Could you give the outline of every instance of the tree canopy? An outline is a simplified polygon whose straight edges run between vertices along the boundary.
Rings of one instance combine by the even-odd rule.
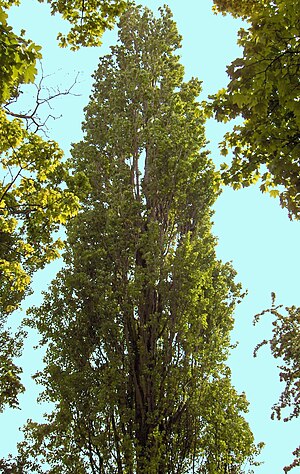
[[[33,310],[29,324],[38,329],[46,346],[45,369],[36,376],[44,388],[43,399],[54,403],[55,408],[42,424],[31,422],[27,425],[25,442],[19,446],[24,472],[44,472],[43,463],[48,462],[47,473],[186,473],[246,472],[245,461],[252,461],[256,450],[250,429],[242,415],[248,409],[244,394],[239,395],[231,384],[230,371],[226,363],[229,351],[234,307],[241,294],[240,286],[234,282],[235,273],[231,266],[220,262],[215,255],[215,239],[211,232],[211,207],[217,196],[213,164],[205,150],[204,113],[197,100],[201,84],[196,78],[184,83],[184,71],[176,52],[182,42],[169,9],[165,7],[156,19],[149,9],[133,7],[122,15],[119,26],[119,42],[101,61],[94,75],[95,81],[83,128],[85,136],[72,150],[75,172],[85,172],[90,186],[89,194],[82,200],[80,213],[67,226],[67,246],[64,256],[65,266],[53,282],[42,306]]]
[[[216,241],[211,231],[211,208],[219,193],[219,178],[205,148],[204,124],[207,111],[222,121],[243,118],[224,138],[220,148],[224,156],[233,152],[232,162],[222,166],[222,181],[236,188],[261,180],[261,190],[279,198],[291,218],[299,219],[299,1],[275,0],[214,0],[215,11],[246,21],[238,36],[244,54],[228,67],[230,82],[204,111],[197,100],[202,86],[197,78],[184,83],[184,71],[176,52],[182,42],[168,6],[160,11],[160,18],[126,0],[60,1],[48,0],[52,14],[58,13],[72,25],[68,34],[58,34],[60,47],[100,46],[104,30],[112,28],[120,14],[119,43],[100,61],[83,128],[85,138],[74,146],[71,161],[65,161],[59,145],[26,127],[26,115],[11,112],[24,86],[34,82],[42,49],[25,37],[25,33],[16,34],[8,23],[7,10],[18,1],[0,0],[0,179],[0,409],[18,406],[18,394],[24,390],[15,358],[21,354],[24,330],[11,334],[6,320],[29,292],[32,274],[60,255],[63,244],[56,233],[62,224],[67,226],[67,245],[64,256],[65,265],[52,284],[41,307],[32,310],[28,324],[38,330],[46,347],[45,369],[35,377],[44,387],[43,399],[54,403],[55,409],[42,423],[29,422],[16,459],[0,460],[3,473],[132,473],[138,474],[247,472],[246,461],[255,464],[256,449],[249,426],[242,415],[248,410],[245,395],[235,392],[227,363],[234,308],[242,295],[231,265],[218,261],[215,254]],[[284,316],[274,304],[270,312],[275,316],[273,336],[261,344],[269,344],[275,358],[283,358],[280,377],[287,384],[278,403],[274,406],[273,417],[280,418],[288,406],[293,408],[284,420],[299,417],[299,309],[291,307]],[[300,448],[296,448],[294,462],[285,468],[286,472],[300,465]]]
[[[299,60],[300,50],[299,40],[300,34],[299,1],[279,0],[272,1],[258,0],[247,1],[223,0],[214,0],[217,11],[242,18],[246,21],[245,26],[240,30],[238,43],[242,48],[243,56],[233,61],[227,70],[230,80],[226,89],[221,90],[214,96],[213,109],[217,120],[226,121],[239,117],[243,117],[243,123],[234,126],[233,131],[226,134],[221,145],[221,153],[226,156],[230,152],[234,155],[229,164],[224,164],[222,176],[225,184],[230,184],[235,188],[247,186],[260,180],[260,187],[263,192],[268,192],[274,197],[279,196],[281,205],[287,209],[290,217],[298,219],[300,215],[300,191],[299,170],[300,133],[299,80],[300,64]]]

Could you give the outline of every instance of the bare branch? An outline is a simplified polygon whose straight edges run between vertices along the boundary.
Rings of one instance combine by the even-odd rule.
[[[46,131],[48,130],[47,123],[49,119],[57,120],[62,117],[62,114],[56,116],[51,113],[46,116],[46,118],[42,118],[39,114],[40,108],[46,104],[50,110],[53,110],[52,101],[60,97],[69,95],[76,96],[81,95],[72,92],[78,81],[79,73],[77,73],[73,82],[66,90],[60,90],[59,86],[55,89],[44,86],[45,80],[52,75],[44,75],[42,64],[40,62],[41,76],[38,82],[34,84],[36,90],[34,102],[34,106],[26,111],[15,111],[11,110],[11,105],[16,103],[22,91],[19,91],[18,96],[11,99],[3,107],[7,115],[17,118],[22,119],[24,122],[27,130],[30,130],[36,133],[41,130],[47,137]]]

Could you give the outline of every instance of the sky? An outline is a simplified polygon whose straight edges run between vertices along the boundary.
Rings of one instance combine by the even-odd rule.
[[[299,252],[300,222],[290,221],[285,210],[281,209],[278,200],[262,194],[256,186],[238,191],[225,189],[214,207],[214,233],[218,237],[217,256],[224,261],[231,261],[237,272],[237,279],[248,293],[235,312],[236,322],[231,341],[239,343],[229,359],[233,383],[239,392],[245,392],[250,403],[247,417],[257,442],[263,441],[267,444],[259,459],[265,463],[255,469],[255,474],[278,474],[283,472],[282,468],[292,461],[292,452],[299,444],[299,420],[288,423],[270,420],[271,406],[277,401],[283,387],[279,382],[277,363],[272,358],[268,348],[262,348],[257,358],[253,359],[252,352],[257,343],[271,335],[271,322],[267,315],[255,328],[252,324],[254,315],[271,306],[271,291],[276,293],[278,302],[285,306],[300,305],[299,280],[300,256]],[[85,48],[75,53],[57,48],[56,36],[58,32],[67,28],[60,18],[50,16],[48,6],[32,0],[26,0],[11,10],[10,22],[16,30],[25,29],[28,37],[42,46],[44,72],[48,87],[58,87],[62,90],[71,85],[79,72],[78,81],[72,91],[76,94],[62,97],[53,102],[51,114],[61,118],[48,122],[50,139],[56,139],[68,157],[70,144],[81,139],[81,123],[83,119],[83,107],[87,105],[92,83],[91,75],[97,66],[99,56],[107,53],[116,40],[116,31],[105,33],[103,44],[100,48]],[[170,0],[169,5],[183,37],[183,47],[180,54],[186,73],[186,79],[195,76],[203,81],[203,91],[200,101],[227,84],[226,66],[241,53],[236,44],[236,33],[241,23],[231,18],[211,14],[211,0]],[[24,368],[23,380],[28,390],[20,398],[20,410],[6,410],[0,417],[1,433],[6,433],[0,444],[0,458],[15,450],[16,442],[22,438],[19,429],[29,417],[38,421],[46,408],[35,403],[38,390],[31,378],[32,374],[41,367],[42,352],[33,350],[32,346],[37,343],[37,336],[30,332],[21,361]],[[27,307],[41,303],[40,292],[45,289],[62,264],[58,261],[36,275],[33,284],[34,293],[23,303],[23,310],[13,315],[13,325],[22,318]],[[218,151],[218,143],[227,127],[211,120],[207,124],[207,137],[214,162],[218,167],[223,160]],[[154,10],[164,3],[156,0],[139,2]],[[22,101],[31,104],[31,93],[29,88],[24,90]],[[300,472],[299,468],[291,472]]]

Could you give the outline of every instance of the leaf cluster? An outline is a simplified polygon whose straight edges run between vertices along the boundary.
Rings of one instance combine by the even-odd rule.
[[[60,46],[65,47],[70,45],[72,50],[76,50],[81,46],[100,46],[102,43],[101,39],[105,31],[114,27],[116,20],[128,6],[130,2],[126,0],[47,0],[51,7],[51,14],[58,13],[72,25],[68,34],[66,36],[59,32],[58,37]]]
[[[24,37],[24,32],[19,36],[14,33],[11,26],[7,23],[7,10],[14,2],[5,2],[1,1],[0,8],[0,42],[1,46],[0,53],[1,70],[0,75],[0,103],[2,104],[9,100],[12,96],[18,95],[18,89],[21,84],[33,83],[36,73],[36,61],[41,58],[40,47]]]
[[[225,121],[240,117],[244,118],[242,124],[234,126],[233,131],[226,134],[220,146],[222,155],[226,156],[230,151],[233,155],[230,165],[224,165],[222,175],[225,184],[231,184],[235,189],[255,183],[259,178],[261,183],[260,189],[264,192],[268,192],[274,197],[279,196],[281,205],[287,209],[290,217],[299,218],[300,206],[299,167],[300,119],[299,96],[299,56],[300,52],[299,37],[300,30],[299,13],[299,1],[292,2],[284,0],[269,2],[258,0],[252,2],[216,1],[217,9],[247,19],[245,27],[240,30],[238,43],[242,48],[243,56],[233,61],[227,70],[230,80],[228,86],[213,97],[213,103],[209,106],[218,120]]]
[[[14,408],[18,407],[18,400],[17,396],[25,390],[20,378],[21,370],[14,362],[14,358],[21,355],[22,341],[25,335],[24,331],[20,331],[12,337],[8,330],[4,330],[2,319],[0,322],[0,413],[7,406]]]
[[[272,419],[276,417],[279,421],[284,414],[283,422],[286,422],[300,416],[300,309],[294,306],[285,308],[285,312],[282,312],[282,305],[276,305],[275,298],[274,292],[272,295],[272,307],[255,316],[254,325],[258,322],[264,314],[270,314],[273,318],[273,323],[272,336],[269,340],[265,340],[258,344],[254,352],[255,357],[259,349],[265,345],[269,346],[272,354],[275,358],[280,360],[279,372],[280,381],[284,382],[285,386],[278,402],[273,406]],[[300,446],[293,453],[295,457],[294,461],[288,466],[283,469],[287,472],[300,465]]]

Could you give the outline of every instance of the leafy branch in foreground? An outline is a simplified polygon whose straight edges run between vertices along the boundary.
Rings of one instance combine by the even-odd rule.
[[[254,354],[255,358],[259,349],[265,345],[269,345],[274,358],[279,359],[284,362],[279,367],[280,371],[279,375],[281,381],[285,383],[285,387],[277,403],[273,406],[272,419],[276,417],[279,421],[286,410],[290,412],[284,415],[283,421],[286,422],[300,416],[300,309],[294,306],[285,308],[286,312],[282,315],[281,311],[282,305],[275,305],[275,294],[272,292],[272,307],[255,316],[254,324],[258,323],[261,317],[266,314],[271,314],[274,318],[272,336],[269,340],[264,340],[255,347]],[[300,466],[300,445],[293,453],[295,457],[294,461],[288,466],[284,468],[284,472],[288,472],[292,469]]]
[[[63,152],[53,140],[45,141],[38,134],[27,131],[20,117],[11,119],[11,114],[6,105],[17,99],[21,85],[33,83],[37,72],[36,63],[41,57],[40,48],[29,40],[15,34],[7,21],[7,9],[13,2],[0,2],[0,60],[1,64],[0,79],[0,337],[1,341],[0,348],[0,411],[5,405],[16,406],[17,402],[16,395],[22,388],[20,381],[20,369],[11,361],[20,353],[20,337],[15,344],[5,327],[8,315],[17,309],[29,290],[32,273],[60,255],[59,251],[62,247],[62,242],[55,234],[61,224],[77,213],[79,204],[76,192],[76,181],[84,183],[79,176],[75,180],[70,176],[67,163],[62,162]]]
[[[225,156],[230,152],[234,153],[231,162],[223,165],[222,177],[225,184],[230,184],[236,189],[246,186],[261,180],[260,189],[274,197],[279,196],[281,205],[287,208],[290,218],[300,218],[300,109],[299,105],[300,95],[299,75],[300,71],[300,20],[299,16],[300,2],[287,0],[266,1],[262,0],[243,1],[229,0],[214,0],[218,11],[230,13],[236,17],[240,16],[247,21],[245,27],[240,29],[238,43],[242,48],[243,56],[233,61],[227,68],[230,81],[226,89],[222,89],[214,96],[210,108],[218,120],[225,122],[240,116],[244,119],[243,124],[234,126],[233,131],[225,134],[223,141],[220,145],[222,154]]]
[[[117,19],[125,10],[131,4],[130,0],[46,0],[50,5],[52,14],[58,13],[62,15],[62,18],[66,20],[72,25],[68,34],[66,36],[59,32],[58,37],[60,46],[65,47],[70,45],[72,50],[75,50],[82,46],[100,46],[102,43],[101,39],[104,33],[107,29],[111,30],[114,26]]]

